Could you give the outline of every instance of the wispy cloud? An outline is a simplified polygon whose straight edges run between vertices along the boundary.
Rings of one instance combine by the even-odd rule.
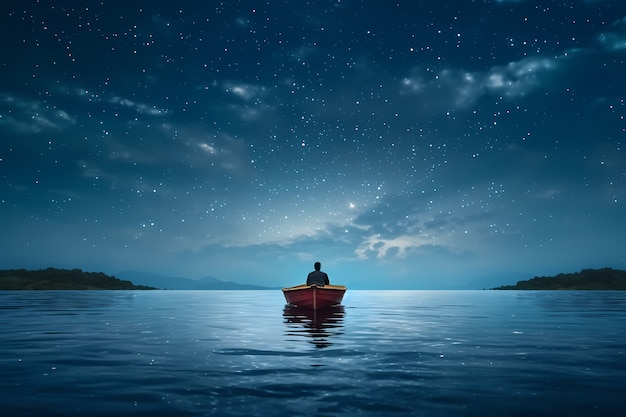
[[[260,119],[275,108],[267,101],[268,88],[264,86],[245,83],[228,81],[223,83],[221,88],[233,98],[237,99],[226,106],[229,110],[239,118],[244,121],[249,122],[255,121]]]
[[[606,49],[610,51],[621,51],[626,50],[626,17],[623,17],[612,24],[609,31],[604,32],[599,35],[598,38],[599,43]]]
[[[50,106],[43,102],[5,93],[0,93],[0,127],[3,127],[14,133],[21,134],[34,134],[54,130],[59,131],[76,123],[75,119],[66,111],[58,108],[54,106]]]
[[[144,103],[137,102],[129,99],[117,96],[113,96],[109,101],[113,104],[117,104],[123,107],[130,108],[138,113],[153,116],[162,116],[168,113],[168,109],[162,109],[155,105],[151,105]]]
[[[267,91],[266,87],[264,86],[245,83],[229,82],[225,82],[223,86],[226,92],[231,94],[246,101],[261,97],[265,95]]]
[[[460,109],[472,106],[483,96],[487,94],[495,94],[510,98],[514,98],[528,94],[541,85],[545,78],[558,68],[557,58],[530,57],[501,66],[495,66],[484,72],[470,72],[459,69],[445,69],[436,74],[425,74],[416,69],[401,81],[400,94],[406,96],[413,96],[419,99],[428,99],[430,103],[436,103],[445,108]],[[438,97],[434,101],[432,97]]]
[[[417,249],[424,246],[432,246],[433,242],[432,238],[416,235],[402,235],[392,238],[383,238],[377,234],[366,238],[359,246],[356,250],[356,254],[359,259],[368,259],[372,253],[377,258],[385,258],[391,256],[398,258],[405,258],[408,254]]]

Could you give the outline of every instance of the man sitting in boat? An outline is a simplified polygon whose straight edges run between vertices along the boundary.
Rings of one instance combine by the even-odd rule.
[[[315,270],[309,273],[307,279],[307,285],[315,285],[320,286],[329,285],[329,278],[326,273],[321,271],[321,262],[314,262],[314,268]]]

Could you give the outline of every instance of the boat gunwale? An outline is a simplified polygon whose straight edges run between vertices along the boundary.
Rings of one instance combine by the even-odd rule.
[[[343,291],[347,290],[347,286],[337,285],[332,285],[330,284],[321,286],[317,285],[313,285],[301,284],[295,286],[282,288],[282,292],[291,291],[306,290],[315,287],[318,289],[322,290],[326,289],[327,290]]]

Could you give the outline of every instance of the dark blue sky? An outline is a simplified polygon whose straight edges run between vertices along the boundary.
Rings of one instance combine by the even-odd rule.
[[[356,288],[481,288],[512,283],[519,279],[599,267],[626,268],[626,209],[625,104],[626,2],[594,0],[544,1],[276,1],[150,2],[8,1],[1,6],[0,151],[0,268],[68,267],[115,274],[126,269],[193,278],[211,275],[224,280],[275,286],[299,284],[318,259],[333,281]]]

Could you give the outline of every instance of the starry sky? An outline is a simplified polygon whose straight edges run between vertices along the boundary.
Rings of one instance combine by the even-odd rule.
[[[0,268],[77,268],[114,274],[128,270],[192,278],[211,276],[223,280],[279,287],[301,283],[318,259],[333,282],[357,289],[479,289],[514,283],[518,280],[601,267],[626,268],[626,157],[624,148],[626,137],[626,2],[618,0],[474,0],[441,2],[410,0],[228,1],[8,1],[0,7],[1,58],[0,101]]]

